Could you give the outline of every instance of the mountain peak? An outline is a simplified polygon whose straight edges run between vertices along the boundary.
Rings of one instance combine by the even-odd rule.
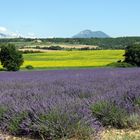
[[[92,33],[92,31],[88,29],[80,32],[81,34],[85,34]]]
[[[88,29],[86,30],[84,30],[77,34],[72,37],[73,38],[109,38],[110,36],[105,33],[101,31],[92,31]]]

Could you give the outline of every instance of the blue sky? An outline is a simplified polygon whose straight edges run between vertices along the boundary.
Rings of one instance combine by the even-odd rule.
[[[94,31],[99,30],[103,31],[113,37],[122,36],[140,36],[140,0],[0,0],[0,32],[5,32],[13,34],[20,34],[26,36],[49,37],[70,37],[79,32],[86,29],[89,29]]]

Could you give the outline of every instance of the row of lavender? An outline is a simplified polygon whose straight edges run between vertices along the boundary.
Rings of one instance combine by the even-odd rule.
[[[68,70],[48,71],[20,72],[10,73],[6,72],[0,73],[0,128],[2,131],[11,133],[17,135],[33,135],[36,137],[41,137],[45,139],[55,139],[65,137],[78,137],[86,139],[92,134],[100,130],[105,126],[109,125],[120,128],[130,126],[133,122],[138,123],[140,110],[140,68],[131,68],[129,69],[110,69]]]

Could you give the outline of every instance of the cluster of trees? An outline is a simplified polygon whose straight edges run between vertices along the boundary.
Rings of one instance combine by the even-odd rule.
[[[125,56],[124,54],[125,58],[125,62],[129,63],[130,64],[135,65],[140,67],[140,45],[139,44],[135,44],[135,45],[128,46],[125,51]]]
[[[44,47],[36,46],[36,49],[40,49],[49,50],[64,50],[64,48],[60,46],[57,45],[57,46]]]
[[[17,71],[19,70],[21,65],[23,64],[24,60],[22,53],[17,50],[15,46],[16,45],[10,44],[3,44],[2,46],[1,44],[0,58],[1,64],[3,67],[4,68],[9,71]]]
[[[25,38],[1,38],[0,41],[0,43],[8,43],[11,42],[9,43],[22,42],[31,42],[35,39]]]
[[[76,44],[87,45],[93,45],[98,46],[102,49],[124,49],[128,46],[129,46],[133,44],[140,44],[140,37],[121,37],[117,38],[86,38],[88,39],[84,38],[83,39],[81,38],[53,38],[43,39],[39,39],[40,40],[42,44],[49,43],[47,42],[52,43],[60,44],[63,43],[70,44],[74,44],[78,45]],[[0,43],[18,43],[22,44],[31,43],[36,43],[36,40],[38,39],[23,38],[15,38],[11,39],[0,39]]]
[[[107,66],[118,67],[140,67],[140,44],[132,44],[134,45],[127,46],[125,50],[125,55],[124,53],[125,58],[124,61],[119,60],[117,63],[112,63]]]
[[[76,44],[87,45],[93,45],[98,46],[102,49],[124,49],[128,46],[136,43],[140,44],[140,37],[121,37],[119,38],[87,38],[89,39],[82,38],[84,39],[80,38],[58,38],[46,39],[42,39],[42,42],[60,43]]]
[[[96,47],[98,48],[92,48],[94,47],[89,48],[91,47],[87,47],[75,48],[77,47],[72,48],[68,48],[62,47],[57,45],[57,46],[44,47],[36,46],[35,49],[39,49],[50,50],[64,50],[68,51],[77,50],[100,50],[100,48]],[[30,53],[30,52],[29,51],[29,53]]]

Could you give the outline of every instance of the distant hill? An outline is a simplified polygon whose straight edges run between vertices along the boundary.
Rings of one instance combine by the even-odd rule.
[[[110,38],[110,36],[105,33],[101,31],[93,31],[89,30],[85,30],[83,31],[82,31],[79,33],[73,36],[72,38]]]
[[[8,36],[8,35],[1,33],[0,34],[0,38],[7,38]]]
[[[8,34],[0,33],[0,38],[19,38],[22,37],[16,34]]]

